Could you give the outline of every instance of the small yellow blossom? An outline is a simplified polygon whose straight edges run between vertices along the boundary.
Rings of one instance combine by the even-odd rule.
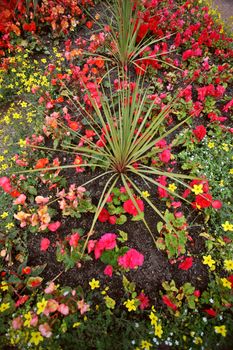
[[[10,303],[4,303],[0,304],[0,311],[1,313],[10,308]]]
[[[41,301],[42,302],[38,302],[37,305],[37,313],[38,315],[42,313],[46,307],[47,305],[47,299],[46,301],[44,297]]]
[[[202,339],[199,337],[195,337],[193,341],[196,345],[201,344],[203,343]]]
[[[4,219],[7,217],[8,217],[9,214],[7,212],[3,212],[0,216],[3,220]]]
[[[228,231],[233,231],[233,223],[232,225],[229,221],[225,221],[224,225],[223,223],[222,225],[223,229],[225,232]]]
[[[76,328],[80,326],[81,324],[81,322],[77,322],[73,324],[73,328]]]
[[[192,191],[193,193],[194,191],[195,195],[202,194],[203,192],[203,185],[202,184],[196,185],[198,184],[194,184]]]
[[[5,157],[1,155],[0,158],[0,162],[3,162],[5,159]]]
[[[223,187],[224,185],[224,180],[221,180],[219,184],[220,187]]]
[[[89,284],[91,288],[91,290],[93,290],[99,288],[100,288],[100,282],[97,280],[93,278],[92,281],[89,282]]]
[[[8,285],[6,281],[3,281],[0,286],[0,289],[4,291],[8,290],[9,286],[8,288]]]
[[[142,191],[141,194],[143,198],[148,198],[150,195],[148,191]]]
[[[158,323],[158,317],[153,313],[155,312],[151,312],[149,316],[149,317],[151,321],[151,325],[156,325],[157,321]]]
[[[27,327],[31,327],[31,323],[32,317],[30,310],[28,313],[24,314],[25,321],[24,322],[24,326]]]
[[[215,147],[215,143],[214,142],[210,142],[206,145],[209,146],[207,147],[211,149]]]
[[[155,325],[155,334],[154,332],[155,336],[157,336],[159,338],[161,338],[163,333],[162,327],[160,323],[159,323]]]
[[[35,344],[37,346],[42,340],[43,342],[43,338],[40,332],[32,332],[31,334],[30,343]]]
[[[233,260],[229,260],[228,259],[224,260],[224,268],[228,271],[232,271],[233,269]]]
[[[169,184],[168,189],[172,192],[174,192],[177,188],[177,186],[173,183],[171,184]]]
[[[20,147],[24,147],[26,144],[26,140],[20,139],[19,142],[18,142]]]
[[[231,289],[231,282],[229,281],[225,278],[221,278],[221,281],[224,287],[227,288]]]
[[[208,265],[211,271],[214,271],[215,269],[215,260],[212,259],[211,255],[207,255],[209,256],[203,256],[203,264]]]
[[[153,346],[151,343],[145,340],[142,340],[141,343],[141,349],[148,350]]]
[[[9,223],[4,227],[9,230],[10,229],[14,227],[15,226],[14,223]]]
[[[124,304],[128,310],[129,312],[134,311],[136,311],[137,307],[135,303],[135,299],[127,299],[124,303]]]
[[[229,171],[229,174],[233,175],[233,169],[232,167]]]
[[[20,103],[22,105],[20,106],[24,108],[28,106],[27,102],[23,101]]]
[[[223,326],[216,326],[214,327],[215,331],[215,333],[220,334],[224,337],[226,336],[227,332],[225,325],[221,325]]]

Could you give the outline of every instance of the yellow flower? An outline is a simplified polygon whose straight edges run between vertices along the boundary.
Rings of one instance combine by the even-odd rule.
[[[73,324],[73,328],[76,328],[80,326],[81,324],[81,322],[77,322]]]
[[[156,325],[156,324],[158,320],[158,318],[152,311],[149,316],[149,317],[151,321],[151,325]]]
[[[0,158],[0,162],[3,162],[5,158],[5,157],[1,155]]]
[[[91,285],[91,290],[98,289],[96,288],[100,288],[100,283],[97,279],[96,281],[93,277],[92,281],[89,282],[90,287]]]
[[[212,258],[211,255],[207,255],[209,256],[203,256],[203,264],[208,265],[211,271],[214,271],[215,269],[215,262]]]
[[[203,192],[203,185],[201,184],[198,185],[194,184],[192,191],[193,193],[194,191],[195,195],[202,194]]]
[[[14,223],[9,223],[4,227],[9,230],[10,229],[14,227],[15,226]]]
[[[224,180],[221,180],[219,184],[220,187],[223,187],[224,185]]]
[[[225,325],[221,325],[223,326],[215,326],[214,328],[216,333],[219,334],[220,334],[224,337],[226,336],[227,332]]]
[[[30,327],[31,326],[30,322],[31,324],[32,316],[30,310],[28,313],[24,314],[25,321],[24,322],[24,326],[26,327]]]
[[[44,297],[41,301],[42,302],[38,302],[37,305],[37,313],[38,315],[42,313],[46,307],[47,305],[47,299],[46,301]]]
[[[232,167],[229,171],[229,174],[233,175],[233,169]]]
[[[0,286],[0,289],[4,291],[8,290],[9,286],[8,288],[8,285],[6,281],[3,281]]]
[[[141,349],[148,350],[152,347],[152,344],[149,342],[145,340],[142,340],[141,343]]]
[[[195,337],[193,341],[194,343],[198,345],[198,344],[202,344],[203,342],[201,338],[199,337]]]
[[[210,147],[210,149],[215,147],[215,143],[214,142],[209,142],[207,145],[209,149]]]
[[[232,225],[229,221],[225,221],[225,223],[220,226],[222,226],[224,231],[226,232],[227,231],[233,231],[233,223]]]
[[[136,311],[137,307],[135,303],[135,299],[126,299],[128,300],[124,302],[124,304],[128,310],[129,312],[134,311]]]
[[[146,198],[150,196],[149,192],[147,191],[142,191],[141,193],[142,197]]]
[[[22,105],[20,106],[24,108],[28,106],[27,102],[23,101],[20,103]]]
[[[158,336],[156,337],[161,338],[163,333],[162,327],[160,323],[159,323],[155,325],[155,336]]]
[[[30,343],[33,343],[37,346],[42,340],[43,342],[43,338],[40,332],[32,332],[31,335]]]
[[[232,271],[233,269],[233,260],[226,260],[228,259],[224,260],[224,266],[227,271]]]
[[[221,278],[221,281],[224,287],[231,289],[231,282],[229,281],[225,278]]]
[[[19,142],[18,142],[20,147],[24,147],[26,144],[26,140],[20,139]]]
[[[0,216],[3,220],[4,219],[7,217],[8,217],[8,213],[7,212],[3,212]]]
[[[1,313],[10,308],[10,303],[4,303],[0,304],[0,311]]]
[[[169,184],[168,189],[172,192],[174,192],[177,188],[177,186],[173,183],[171,184]]]

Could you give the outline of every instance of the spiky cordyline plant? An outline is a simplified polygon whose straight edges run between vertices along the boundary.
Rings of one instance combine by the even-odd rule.
[[[123,184],[130,198],[137,209],[139,216],[143,221],[155,242],[155,239],[138,205],[134,194],[132,190],[140,196],[143,189],[137,184],[136,177],[142,180],[146,185],[151,184],[163,188],[171,194],[185,201],[189,202],[159,183],[153,177],[163,175],[191,189],[183,180],[186,179],[193,179],[196,177],[175,173],[167,172],[156,166],[144,165],[144,160],[148,160],[148,153],[155,155],[157,153],[162,151],[155,148],[155,144],[168,136],[176,130],[190,118],[189,117],[160,135],[160,130],[168,113],[172,112],[173,105],[179,94],[174,98],[172,102],[163,109],[160,113],[156,115],[154,101],[148,98],[149,92],[149,87],[144,88],[140,78],[132,85],[125,79],[120,82],[121,89],[117,91],[112,91],[109,75],[109,84],[110,88],[106,92],[103,88],[101,93],[99,90],[99,98],[100,104],[95,101],[87,91],[93,110],[92,112],[88,112],[83,106],[81,102],[75,102],[71,93],[67,87],[63,92],[78,109],[82,109],[85,113],[85,122],[95,133],[100,140],[102,131],[105,130],[105,144],[101,147],[93,141],[86,139],[87,145],[81,147],[77,146],[78,140],[82,136],[79,132],[75,132],[63,124],[59,125],[66,129],[68,129],[77,135],[77,144],[72,144],[65,146],[61,151],[83,156],[88,160],[80,167],[100,167],[104,172],[81,185],[84,186],[104,176],[108,176],[98,204],[86,242],[84,246],[83,253],[85,251],[88,241],[94,230],[95,223],[109,196],[118,181]],[[156,214],[166,222],[165,217],[149,198],[144,198],[148,205],[153,209]],[[48,168],[51,170],[56,169],[77,167],[77,165],[66,165],[62,166]],[[55,149],[32,145],[32,147],[47,150],[59,151],[59,149]],[[27,172],[33,172],[38,170],[28,170]],[[48,169],[39,169],[43,171]]]

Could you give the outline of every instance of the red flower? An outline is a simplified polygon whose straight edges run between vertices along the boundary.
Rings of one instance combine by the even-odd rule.
[[[24,274],[29,275],[31,272],[31,268],[28,266],[24,267],[22,270],[22,274]]]
[[[36,31],[36,25],[34,21],[30,22],[32,23],[27,23],[23,24],[23,28],[25,31],[34,32]]]
[[[174,304],[172,302],[167,295],[163,295],[162,298],[163,301],[167,306],[175,311],[177,310],[177,306]]]
[[[16,301],[15,306],[16,307],[18,307],[26,302],[29,298],[29,296],[27,295],[22,295],[24,296],[20,296],[18,300]]]
[[[187,257],[185,260],[178,265],[178,268],[184,270],[188,270],[192,267],[193,263],[193,258],[191,257]]]
[[[194,136],[195,135],[199,142],[200,141],[206,136],[206,128],[202,125],[197,126],[193,131]]]
[[[79,238],[80,240],[80,235],[77,233],[75,233],[71,235],[69,239],[69,242],[70,246],[74,247],[74,248],[78,246]]]
[[[215,209],[221,209],[222,207],[222,202],[220,200],[216,200],[212,202],[212,207]]]
[[[140,305],[139,306],[141,310],[143,310],[149,307],[149,299],[145,294],[141,292],[137,297],[137,298],[140,302]]]
[[[98,217],[98,220],[101,222],[105,222],[109,220],[110,216],[109,211],[108,213],[107,209],[103,208],[100,213]]]
[[[40,169],[45,168],[45,167],[49,162],[50,161],[46,158],[42,158],[38,160],[34,168],[36,169]]]
[[[115,248],[116,246],[116,238],[117,238],[116,234],[110,233],[105,233],[95,245],[94,252],[96,260],[97,259],[99,258],[104,250],[111,250]]]
[[[144,256],[136,250],[135,249],[131,249],[123,255],[118,258],[118,262],[119,266],[124,267],[122,268],[129,269],[127,268],[133,269],[137,267],[142,265],[144,261]]]
[[[126,212],[134,216],[138,215],[138,211],[133,202],[131,199],[128,199],[125,203],[124,201],[123,207]],[[140,199],[136,199],[135,197],[135,200],[140,210],[140,212],[143,212],[144,210],[144,204],[142,200]]]
[[[217,313],[214,309],[210,308],[211,309],[205,309],[204,312],[205,312],[209,315],[213,317],[216,317]]]
[[[199,195],[196,196],[196,205],[202,208],[206,208],[210,206],[211,206],[212,202],[212,196],[210,194],[206,193]]]
[[[48,248],[50,244],[50,240],[47,238],[42,238],[40,245],[40,250],[42,251],[46,251]]]
[[[4,191],[9,193],[12,190],[10,182],[10,179],[5,176],[3,177],[1,177],[0,180],[0,188],[1,186]]]

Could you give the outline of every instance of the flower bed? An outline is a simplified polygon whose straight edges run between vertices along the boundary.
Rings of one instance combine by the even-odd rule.
[[[95,5],[89,1],[63,1],[54,7],[52,2],[17,2],[17,10],[21,15],[16,23],[13,1],[3,15],[8,25],[0,29],[11,50],[2,62],[1,77],[2,124],[5,134],[2,154],[0,158],[1,172],[0,247],[2,272],[0,314],[1,348],[32,349],[42,348],[75,349],[209,349],[228,349],[232,341],[232,288],[233,284],[232,235],[232,157],[232,89],[233,55],[232,40],[214,20],[208,7],[197,1],[148,0],[131,3],[118,0],[107,7],[101,2]],[[39,47],[48,40],[41,35],[52,30],[50,42],[58,44],[58,34],[66,35],[58,47]],[[7,134],[18,119],[20,127],[15,128],[12,141]],[[82,19],[79,30],[75,29],[77,17]],[[86,7],[89,18],[83,15],[81,5]],[[11,97],[10,107],[6,102]]]

